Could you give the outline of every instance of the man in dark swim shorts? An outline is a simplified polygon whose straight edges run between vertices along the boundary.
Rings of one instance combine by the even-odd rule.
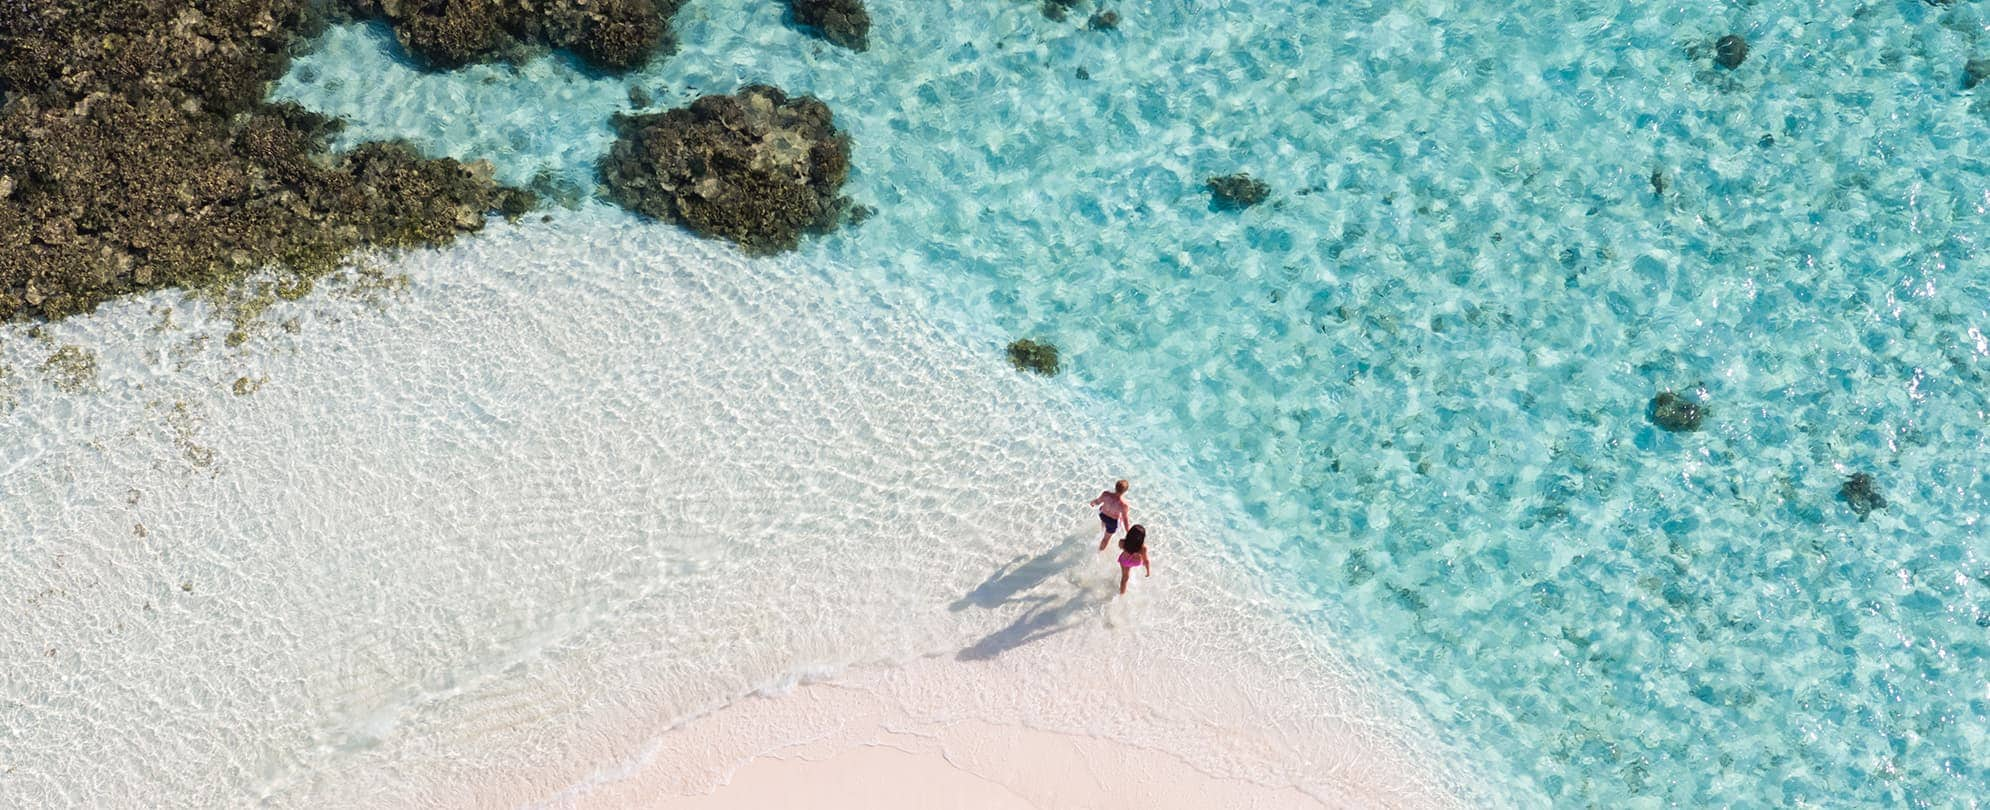
[[[1113,490],[1103,492],[1089,503],[1099,508],[1099,516],[1104,531],[1098,548],[1102,551],[1107,548],[1113,536],[1118,532],[1121,525],[1129,523],[1130,508],[1124,496],[1129,488],[1128,481],[1121,479],[1116,482]]]

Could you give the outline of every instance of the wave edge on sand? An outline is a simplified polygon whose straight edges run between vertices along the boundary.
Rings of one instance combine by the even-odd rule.
[[[563,802],[643,784],[647,770],[574,793],[600,764],[678,760],[686,734],[656,731],[743,715],[741,696],[809,672],[867,685],[912,723],[980,722],[1165,751],[1209,776],[1296,787],[1331,805],[1458,806],[1464,765],[1432,760],[1425,724],[1279,612],[1277,602],[1223,561],[1242,525],[1186,471],[1117,440],[1080,393],[1006,368],[994,337],[941,331],[946,303],[836,284],[836,269],[811,258],[752,260],[676,232],[591,207],[544,224],[500,227],[448,250],[396,260],[410,289],[381,311],[340,313],[322,302],[285,303],[302,328],[232,354],[180,350],[185,333],[147,331],[144,299],[54,329],[101,355],[98,385],[84,394],[30,391],[6,418],[44,442],[5,449],[6,522],[34,540],[6,576],[21,583],[95,582],[41,615],[72,658],[22,664],[6,693],[27,706],[95,721],[29,729],[0,752],[36,766],[6,778],[9,794],[63,801],[67,782],[108,746],[105,798],[165,795],[190,804],[254,801],[293,807],[328,800],[458,807]],[[1136,479],[1140,517],[1157,528],[1156,576],[1115,601],[1116,570],[1094,552],[1087,486],[1122,475]],[[143,641],[90,635],[83,616],[119,615]],[[245,366],[266,380],[248,396],[226,389]],[[91,666],[57,688],[30,690],[81,660]],[[60,572],[25,561],[65,547]],[[188,359],[175,370],[152,361],[177,351]],[[205,448],[207,465],[186,463],[187,445]],[[15,628],[0,650],[31,647]]]

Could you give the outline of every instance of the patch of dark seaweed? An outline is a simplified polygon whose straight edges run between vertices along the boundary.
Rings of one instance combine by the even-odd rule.
[[[1054,344],[1027,339],[1018,339],[1007,346],[1007,355],[1011,363],[1020,371],[1030,371],[1046,376],[1053,376],[1060,372],[1060,361],[1059,350]]]
[[[1204,185],[1212,195],[1212,207],[1221,210],[1239,210],[1263,203],[1269,196],[1271,187],[1246,172],[1207,178]]]

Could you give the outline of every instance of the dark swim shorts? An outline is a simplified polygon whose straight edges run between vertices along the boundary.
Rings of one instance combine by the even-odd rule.
[[[1119,527],[1119,523],[1117,519],[1103,512],[1099,512],[1099,517],[1104,527],[1105,532],[1109,534],[1117,532]]]

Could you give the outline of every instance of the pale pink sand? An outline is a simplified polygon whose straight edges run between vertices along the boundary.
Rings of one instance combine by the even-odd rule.
[[[1340,715],[1317,699],[1324,684],[1273,672],[1239,657],[1214,665],[1156,654],[1141,636],[1165,631],[1135,627],[1124,614],[1138,607],[1122,602],[1072,616],[1053,631],[983,661],[936,655],[896,667],[857,670],[779,694],[751,696],[666,732],[638,761],[587,780],[552,799],[551,806],[675,810],[731,808],[1020,808],[1229,808],[1458,807],[1463,803],[1436,782],[1430,766],[1360,711]]]
[[[1321,808],[1325,805],[1292,787],[1279,788],[1211,777],[1166,754],[1103,740],[967,721],[929,735],[903,733],[879,725],[843,741],[805,746],[813,750],[767,753],[734,769],[727,784],[706,795],[631,796],[631,803],[666,810],[759,810],[783,807],[847,807],[880,810],[1040,810],[1044,808],[1238,808]]]

